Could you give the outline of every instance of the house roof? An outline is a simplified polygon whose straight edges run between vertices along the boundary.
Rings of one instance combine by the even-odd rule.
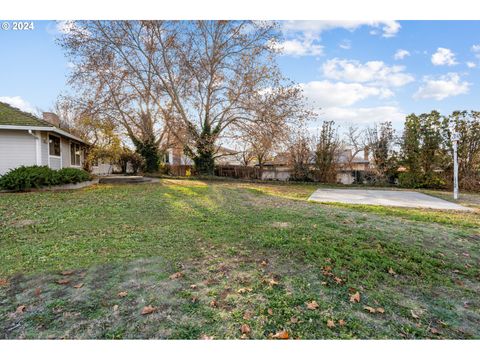
[[[46,121],[39,118],[32,114],[20,110],[0,101],[0,129],[23,130],[29,130],[50,131],[56,133],[83,143],[87,143],[85,141],[53,125]]]

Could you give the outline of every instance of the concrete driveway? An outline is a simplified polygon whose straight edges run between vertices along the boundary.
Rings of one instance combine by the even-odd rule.
[[[374,205],[402,207],[441,209],[445,210],[468,211],[473,211],[473,209],[434,197],[413,191],[372,190],[356,189],[318,189],[310,196],[309,200],[326,203],[335,202],[340,203]]]

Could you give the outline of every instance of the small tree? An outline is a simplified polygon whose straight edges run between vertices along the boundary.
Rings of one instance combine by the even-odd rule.
[[[313,162],[311,141],[305,130],[299,130],[291,134],[290,143],[288,150],[288,155],[289,163],[292,168],[292,180],[301,181],[311,181],[311,163]]]
[[[398,165],[396,155],[394,148],[395,144],[395,131],[392,126],[391,122],[387,121],[366,129],[366,142],[365,146],[372,158],[375,167],[375,171],[379,181],[386,181],[390,177],[395,175]]]
[[[340,147],[340,142],[337,130],[334,121],[324,121],[322,125],[321,131],[316,143],[315,154],[315,165],[317,172],[318,179],[320,182],[331,183],[336,182],[337,169]]]

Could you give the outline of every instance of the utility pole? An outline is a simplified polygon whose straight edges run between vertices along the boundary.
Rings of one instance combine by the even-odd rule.
[[[458,198],[458,160],[457,155],[458,143],[460,139],[460,137],[458,133],[453,131],[452,136],[453,149],[454,167],[454,184],[453,195],[455,200],[459,199]]]

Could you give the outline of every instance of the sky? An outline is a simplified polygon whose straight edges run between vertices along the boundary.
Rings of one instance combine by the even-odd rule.
[[[354,124],[365,126],[388,120],[400,129],[407,114],[427,112],[435,109],[446,115],[455,110],[479,109],[480,81],[480,21],[389,21],[287,21],[279,22],[284,41],[276,45],[284,51],[278,58],[278,64],[286,76],[301,85],[310,104],[318,114],[317,125],[323,120],[334,120],[340,127]],[[38,112],[51,110],[58,96],[69,89],[67,82],[71,65],[55,39],[65,30],[65,22],[45,21],[34,21],[34,30],[0,30],[0,101],[7,102],[26,111]]]

